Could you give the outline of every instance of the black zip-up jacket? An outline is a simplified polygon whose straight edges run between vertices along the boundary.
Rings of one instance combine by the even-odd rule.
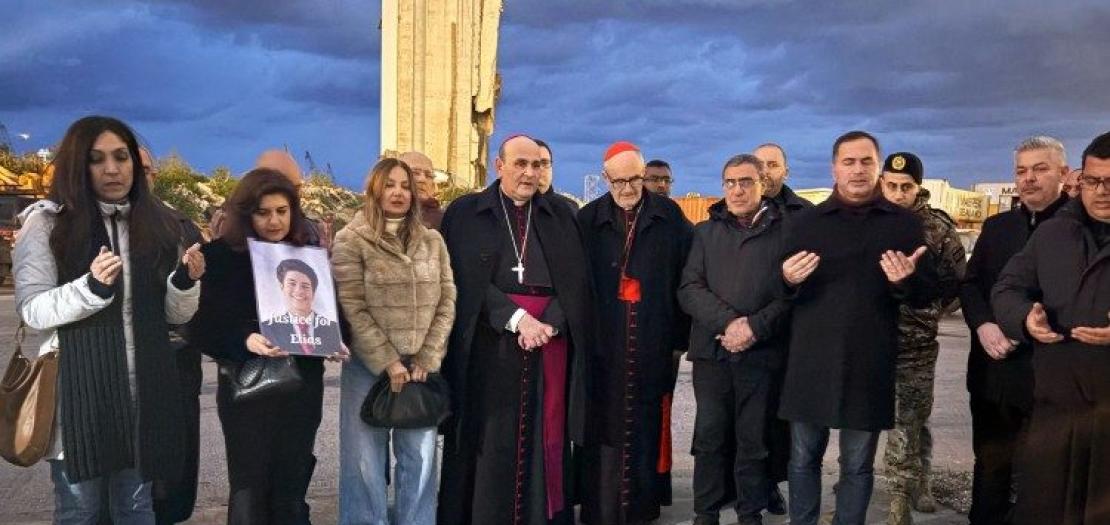
[[[785,246],[783,236],[783,213],[774,202],[764,198],[765,208],[751,228],[739,226],[735,216],[729,213],[723,200],[710,207],[710,219],[695,226],[692,247],[683,273],[678,296],[683,309],[692,317],[692,323],[688,360],[722,360],[731,359],[769,368],[780,368],[783,363],[784,331],[790,308],[785,296],[781,267]],[[723,334],[729,322],[746,315],[757,340],[753,346],[744,352],[733,354],[723,348],[715,337]]]

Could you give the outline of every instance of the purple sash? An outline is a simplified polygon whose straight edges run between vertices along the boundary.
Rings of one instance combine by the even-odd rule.
[[[565,388],[567,373],[567,340],[560,335],[553,338],[538,351],[542,357],[544,377],[543,408],[543,437],[544,471],[547,502],[547,518],[551,519],[564,508],[563,477],[563,446],[566,433],[566,395]],[[512,294],[506,294],[510,299],[530,315],[538,319],[546,308],[552,298]]]

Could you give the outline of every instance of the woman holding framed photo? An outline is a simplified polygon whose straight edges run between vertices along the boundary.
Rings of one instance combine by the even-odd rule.
[[[199,309],[189,329],[192,342],[221,363],[217,394],[218,412],[225,438],[230,488],[228,524],[309,524],[309,507],[305,499],[316,461],[312,448],[321,419],[323,395],[323,359],[316,357],[290,357],[259,333],[260,329],[251,261],[246,240],[250,237],[269,242],[285,242],[299,247],[310,243],[310,229],[300,206],[298,190],[281,172],[258,167],[243,177],[225,204],[225,221],[221,237],[203,247],[209,270],[204,277]],[[245,395],[236,375],[238,368],[259,363],[259,356],[272,359],[292,359],[295,370],[290,377],[300,380],[277,393],[256,391]],[[342,351],[336,358],[345,359]]]

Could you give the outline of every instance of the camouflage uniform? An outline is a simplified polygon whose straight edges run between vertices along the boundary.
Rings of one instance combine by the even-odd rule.
[[[899,352],[896,371],[896,404],[895,429],[888,431],[885,458],[892,494],[911,497],[919,486],[927,486],[931,463],[932,439],[927,423],[932,410],[935,370],[939,347],[937,337],[939,317],[955,308],[959,284],[965,269],[965,252],[956,232],[954,222],[946,213],[928,206],[929,192],[922,187],[912,209],[923,221],[928,249],[936,265],[941,296],[927,309],[914,309],[902,304],[899,322]]]

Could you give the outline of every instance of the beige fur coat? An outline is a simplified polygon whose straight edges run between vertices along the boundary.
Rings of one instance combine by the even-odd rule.
[[[386,233],[378,241],[371,241],[373,233],[361,210],[349,224],[338,233],[333,244],[332,261],[338,299],[352,330],[351,350],[376,375],[397,360],[410,355],[412,362],[431,372],[438,371],[446,351],[447,341],[455,316],[456,289],[445,243],[437,231],[421,227],[415,232],[406,250],[402,251],[399,240]]]

